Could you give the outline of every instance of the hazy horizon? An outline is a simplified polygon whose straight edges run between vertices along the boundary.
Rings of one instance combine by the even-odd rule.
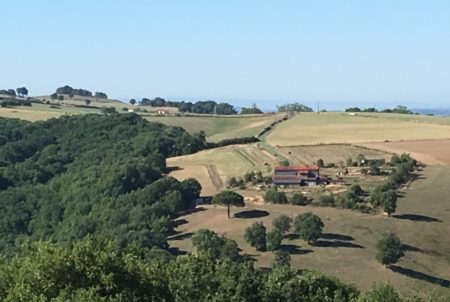
[[[160,1],[63,1],[10,1],[2,4],[2,24],[0,32],[6,42],[0,51],[0,64],[7,72],[0,74],[0,89],[26,86],[32,95],[48,94],[63,85],[105,92],[113,98],[119,99],[160,97],[176,100],[212,100],[229,102],[237,106],[247,106],[255,102],[263,109],[275,108],[276,104],[297,101],[314,108],[318,99],[325,109],[342,109],[349,106],[386,108],[402,104],[412,108],[448,108],[450,103],[450,1],[379,1],[372,3],[352,1],[283,1],[279,2],[261,1],[228,1],[224,3],[201,1],[174,1],[169,3]]]

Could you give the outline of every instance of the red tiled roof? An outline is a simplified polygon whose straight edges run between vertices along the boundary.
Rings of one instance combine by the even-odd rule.
[[[278,171],[306,171],[317,170],[321,169],[316,165],[312,165],[314,166],[279,166],[275,167],[275,170]]]

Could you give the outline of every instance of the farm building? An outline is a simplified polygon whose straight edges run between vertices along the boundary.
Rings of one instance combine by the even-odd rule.
[[[311,186],[329,183],[329,178],[325,176],[320,176],[320,168],[317,166],[280,166],[275,168],[273,179],[273,183],[277,185],[288,185]]]

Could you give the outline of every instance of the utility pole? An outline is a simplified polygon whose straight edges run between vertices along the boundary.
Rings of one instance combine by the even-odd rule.
[[[321,113],[320,112],[320,102],[318,99],[317,104],[317,114]]]

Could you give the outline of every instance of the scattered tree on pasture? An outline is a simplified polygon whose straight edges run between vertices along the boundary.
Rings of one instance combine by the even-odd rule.
[[[274,228],[278,229],[281,233],[281,234],[285,234],[289,232],[291,230],[292,218],[284,214],[282,214],[273,219],[272,224]]]
[[[307,212],[297,216],[294,220],[294,228],[300,237],[301,238],[311,244],[314,244],[321,235],[324,225],[321,219],[316,215],[311,212]]]
[[[233,191],[223,191],[214,196],[212,202],[216,204],[220,204],[228,206],[227,207],[227,213],[229,219],[230,217],[230,206],[242,207],[245,206],[244,200],[243,196]]]
[[[254,222],[253,224],[246,229],[244,236],[245,240],[253,247],[254,247],[259,251],[266,251],[266,229],[262,222]]]
[[[274,257],[273,267],[279,267],[283,266],[288,267],[290,266],[291,258],[288,252],[284,250],[280,249],[279,249],[275,251],[275,259]]]
[[[279,229],[275,228],[274,228],[266,233],[266,246],[267,250],[271,251],[275,251],[279,249],[280,249],[282,240],[283,239],[283,235]]]
[[[402,244],[399,238],[392,232],[384,233],[380,238],[377,243],[377,252],[376,259],[381,263],[386,266],[396,263],[404,254],[402,248]]]

